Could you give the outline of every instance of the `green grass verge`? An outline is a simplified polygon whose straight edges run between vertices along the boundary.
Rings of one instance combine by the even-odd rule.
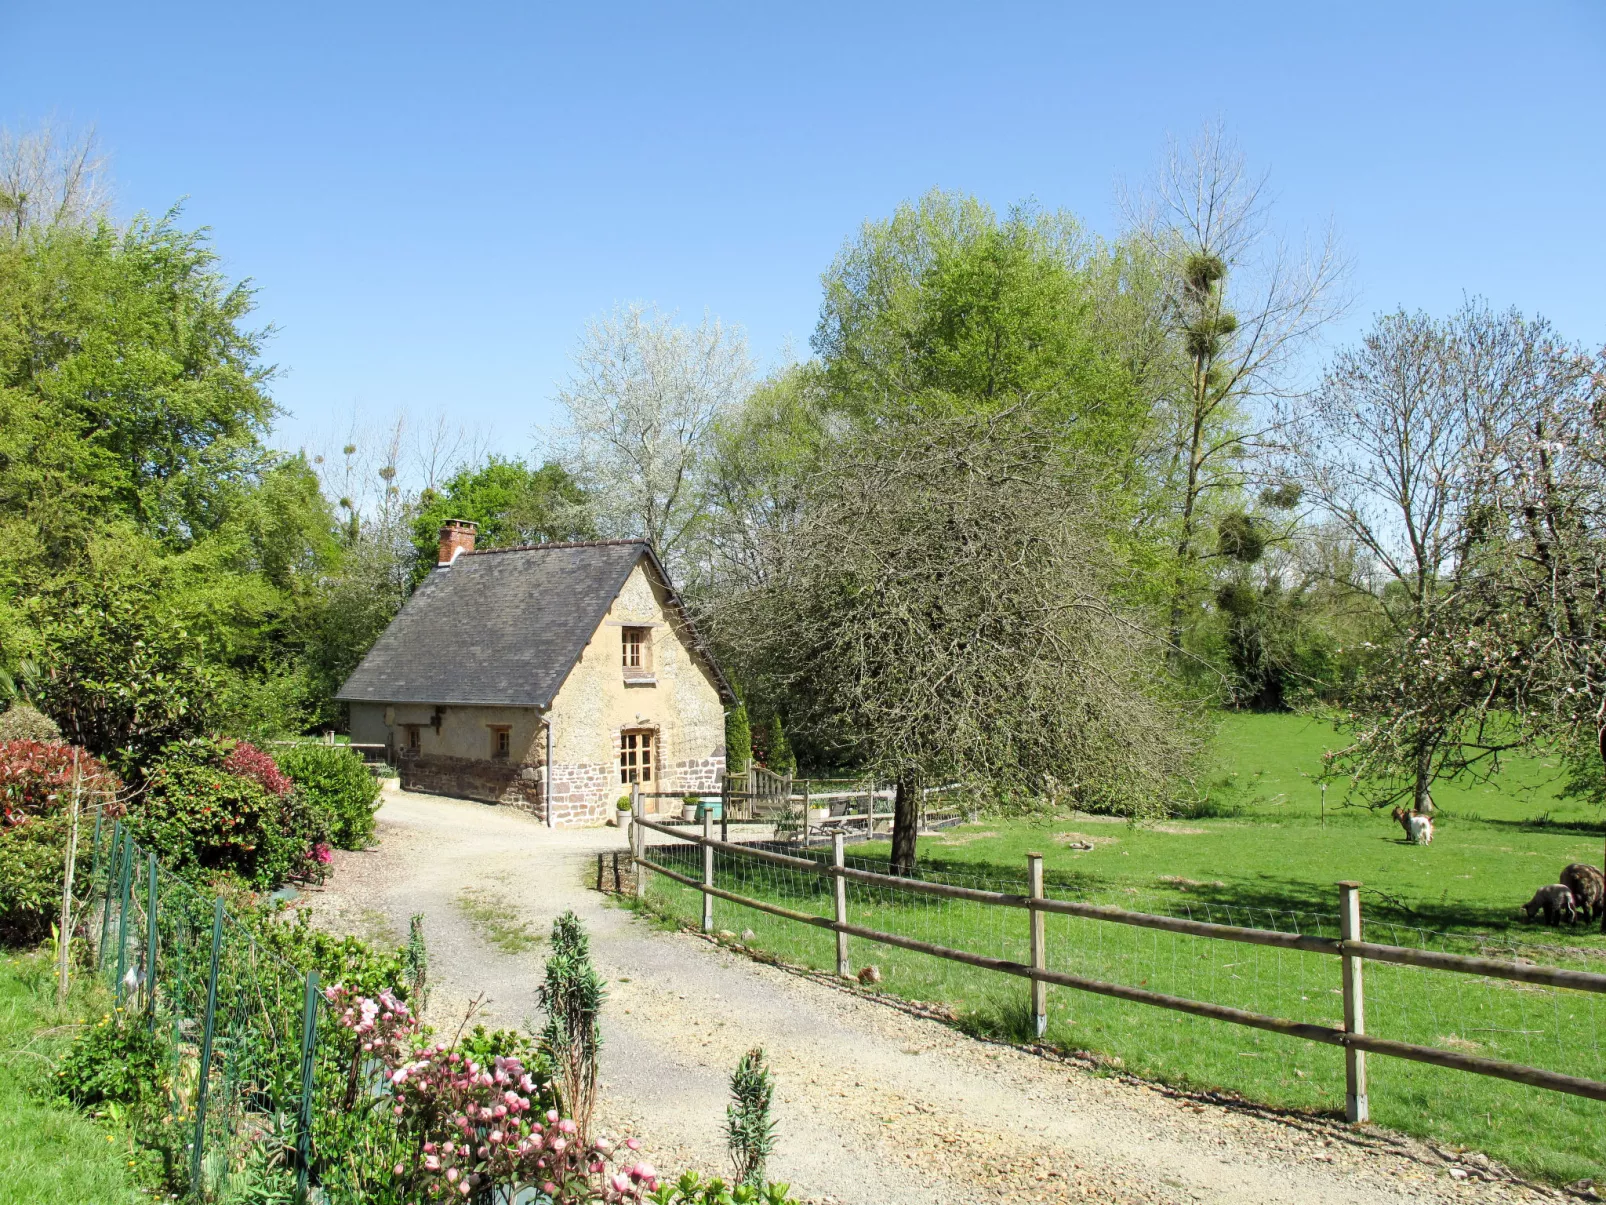
[[[135,1154],[130,1136],[119,1127],[98,1123],[48,1096],[46,1091],[54,1060],[69,1043],[77,1025],[105,1002],[92,987],[76,990],[65,1008],[56,1007],[52,968],[42,954],[0,955],[0,1205],[47,1202],[51,1205],[110,1205],[142,1199],[135,1186]]]
[[[512,905],[505,900],[483,891],[462,891],[453,903],[487,943],[507,954],[518,954],[534,948],[544,940],[543,935],[530,930],[520,918]]]
[[[1322,749],[1338,742],[1329,727],[1294,716],[1231,716],[1218,742],[1225,768],[1211,805],[1228,814],[1141,827],[1084,816],[1037,820],[988,820],[920,840],[923,873],[953,881],[1020,891],[1028,851],[1043,852],[1050,894],[1254,927],[1336,935],[1336,880],[1361,879],[1368,938],[1389,943],[1520,957],[1595,970],[1606,969],[1600,936],[1585,926],[1558,931],[1521,919],[1516,908],[1569,861],[1601,862],[1598,812],[1555,799],[1555,766],[1515,762],[1495,784],[1450,784],[1435,791],[1441,819],[1433,846],[1409,846],[1389,817],[1349,806],[1330,788],[1325,825],[1316,781]],[[1066,1049],[1097,1053],[1141,1076],[1192,1088],[1224,1089],[1280,1107],[1340,1113],[1345,1085],[1338,1049],[1065,989],[1050,989],[1049,1041]],[[1598,996],[1369,963],[1366,985],[1370,1033],[1606,1080],[1606,1002]],[[1606,1112],[1599,1103],[1482,1077],[1374,1056],[1370,1059],[1372,1118],[1400,1131],[1486,1152],[1528,1175],[1556,1182],[1606,1178]],[[1303,1021],[1336,1025],[1341,1016],[1337,959],[1052,916],[1047,925],[1051,968]],[[966,1025],[1005,1036],[1029,1037],[1024,982],[857,939],[851,943],[854,968],[876,963],[885,989],[908,999],[947,1004]],[[1025,915],[1016,911],[854,887],[849,890],[849,919],[861,925],[1018,961],[1027,961]],[[754,945],[789,961],[828,971],[835,963],[833,935],[716,900],[716,926],[755,932]],[[721,857],[720,886],[818,915],[831,914],[829,889],[815,877]],[[696,922],[701,897],[659,876],[650,881],[650,903],[674,917]],[[849,847],[869,868],[885,862],[888,847],[880,842]],[[683,847],[686,873],[699,873],[689,847]]]

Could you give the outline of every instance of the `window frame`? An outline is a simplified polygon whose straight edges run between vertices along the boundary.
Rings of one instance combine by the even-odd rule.
[[[652,627],[648,625],[622,625],[621,630],[621,665],[623,677],[629,681],[652,680],[654,675]]]
[[[654,783],[658,750],[658,730],[650,728],[621,729],[619,748],[619,768],[621,785],[639,784],[644,785]]]
[[[491,759],[496,760],[509,760],[511,756],[511,725],[488,725],[491,738]]]

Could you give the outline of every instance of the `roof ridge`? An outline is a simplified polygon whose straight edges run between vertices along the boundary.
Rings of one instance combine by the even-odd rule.
[[[551,542],[494,548],[478,549],[471,552],[463,552],[460,556],[494,555],[507,553],[546,550],[555,550],[637,545],[646,548],[651,548],[650,542],[640,538],[585,541]]]

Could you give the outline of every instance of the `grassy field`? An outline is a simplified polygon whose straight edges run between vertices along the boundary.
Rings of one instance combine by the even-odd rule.
[[[1140,827],[1089,816],[981,822],[921,839],[922,872],[950,881],[1019,891],[1028,851],[1042,852],[1051,895],[1263,928],[1336,935],[1336,880],[1361,880],[1367,935],[1371,940],[1606,969],[1606,943],[1586,926],[1556,931],[1522,919],[1516,908],[1569,861],[1601,862],[1600,816],[1556,798],[1556,768],[1533,762],[1515,764],[1493,785],[1448,785],[1435,791],[1440,821],[1433,846],[1409,846],[1389,817],[1344,805],[1339,790],[1329,789],[1326,823],[1314,777],[1335,734],[1324,725],[1293,716],[1228,716],[1219,739],[1222,786],[1212,794],[1212,815]],[[1226,1089],[1265,1103],[1332,1112],[1343,1108],[1342,1055],[1331,1048],[1062,989],[1050,989],[1050,1040],[1066,1048],[1097,1053],[1138,1074],[1192,1087]],[[1367,970],[1368,1029],[1375,1034],[1606,1079],[1606,1003],[1600,997],[1372,963]],[[1558,1181],[1606,1177],[1606,1106],[1477,1076],[1372,1057],[1373,1119],[1401,1130],[1486,1152],[1528,1173]],[[1335,958],[1164,934],[1072,918],[1047,920],[1050,967],[1304,1021],[1338,1025],[1341,1011]],[[951,963],[855,940],[853,965],[877,964],[886,991],[952,1006],[970,1025],[1026,1037],[1026,985]],[[856,887],[850,889],[849,919],[868,926],[1019,961],[1026,961],[1026,919],[1020,912]],[[756,945],[821,969],[835,965],[832,936],[720,901],[715,908],[719,927],[754,930]],[[829,890],[814,876],[722,858],[721,885],[829,916]],[[698,895],[659,878],[653,890],[658,906],[687,920],[697,916]],[[885,864],[885,844],[861,844],[850,853],[869,869]]]
[[[0,1205],[46,1202],[56,1205],[112,1205],[141,1199],[130,1162],[134,1157],[127,1136],[114,1128],[98,1125],[79,1112],[43,1097],[37,1090],[49,1077],[51,1062],[68,1042],[77,1022],[102,1002],[90,994],[77,993],[64,1010],[56,1008],[51,967],[40,955],[0,955]]]

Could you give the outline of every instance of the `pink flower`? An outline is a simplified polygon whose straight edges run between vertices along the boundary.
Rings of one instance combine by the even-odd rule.
[[[566,1139],[559,1137],[552,1140],[550,1144],[550,1149],[556,1153],[561,1153],[568,1145]]]
[[[641,1146],[641,1142],[637,1139],[632,1137],[626,1140],[625,1145],[629,1150],[634,1151],[639,1150]]]
[[[459,1177],[459,1172],[457,1168],[454,1167],[447,1170],[446,1177],[449,1182],[456,1182]]]
[[[616,1173],[610,1179],[610,1184],[614,1191],[620,1193],[626,1192],[630,1189],[631,1181],[625,1174]]]
[[[559,1129],[566,1134],[574,1134],[577,1130],[577,1126],[575,1122],[569,1119],[563,1119],[559,1124]]]

